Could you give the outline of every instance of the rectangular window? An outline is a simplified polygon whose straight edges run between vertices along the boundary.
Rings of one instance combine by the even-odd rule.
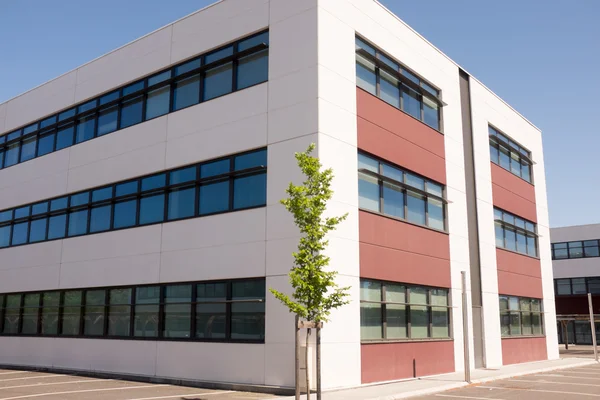
[[[183,285],[170,285],[165,287],[165,302],[164,309],[165,327],[163,333],[163,337],[189,338],[191,329],[191,312],[192,290],[192,286],[188,284]]]
[[[266,205],[266,176],[267,154],[265,149],[230,156],[225,159],[198,164],[94,189],[7,210],[0,211],[0,247],[6,247],[95,233],[192,217],[262,206]],[[196,176],[201,170],[201,178]]]
[[[204,81],[204,89],[203,100],[206,101],[231,92],[232,91],[233,69],[232,62],[206,71]]]
[[[20,314],[21,300],[21,294],[12,295],[7,295],[5,301],[3,333],[8,334],[14,335],[19,333]]]
[[[377,340],[402,340],[434,338],[448,339],[450,335],[450,308],[448,300],[448,290],[444,289],[410,286],[395,283],[366,280],[361,280],[360,300],[361,330],[361,337],[362,341]]]
[[[175,84],[173,110],[176,111],[190,106],[200,102],[200,75],[195,75],[180,81]]]
[[[76,139],[76,143],[80,143],[94,138],[95,133],[95,129],[96,119],[93,117],[86,117],[81,119],[80,119],[77,125]]]
[[[543,311],[540,299],[535,299],[529,298],[499,295],[499,300],[501,332],[503,337],[518,336],[522,336],[543,335],[543,330],[542,324],[543,322]]]
[[[160,286],[149,286],[145,287],[140,287],[136,289],[135,303],[134,332],[134,336],[139,337],[158,337],[159,323]]]
[[[74,128],[75,127],[71,126],[63,129],[59,129],[57,133],[56,146],[56,151],[72,146],[74,142]]]
[[[231,290],[232,294],[231,299],[231,339],[257,340],[264,340],[265,324],[265,285],[263,280],[256,280],[254,281],[243,281],[233,282]]]
[[[54,292],[46,292],[43,294],[42,301],[43,302],[41,324],[41,335],[58,335],[59,304],[60,306],[60,292],[56,291]]]
[[[22,318],[23,320],[22,326],[21,333],[25,335],[33,335],[37,334],[38,330],[38,326],[40,307],[40,293],[30,293],[24,295],[24,305]]]
[[[536,225],[531,222],[522,219],[512,214],[494,207],[494,217],[496,241],[496,246],[502,248],[523,254],[535,257],[537,256],[537,240]]]
[[[23,141],[21,147],[20,162],[24,162],[29,160],[35,157],[36,155],[36,151],[37,141],[35,137]]]
[[[116,106],[100,112],[98,119],[98,137],[112,132],[117,130],[118,126],[118,107]]]
[[[358,173],[359,207],[363,209],[378,212],[411,222],[416,224],[428,226],[435,229],[445,230],[445,203],[443,186],[439,184],[380,161],[368,155],[358,153]]]
[[[148,96],[146,104],[146,120],[158,117],[168,113],[170,108],[170,86],[169,85],[159,88],[148,93]]]
[[[54,151],[54,144],[56,135],[53,133],[41,137],[38,141],[38,152],[37,156],[39,157],[50,153]],[[1,166],[1,162],[0,160],[0,164]]]
[[[143,112],[143,97],[140,96],[126,102],[122,104],[120,123],[120,130],[139,123],[143,120],[142,116]]]
[[[73,291],[66,291],[62,293],[63,298],[62,303],[62,324],[61,335],[74,336],[80,335],[81,316],[82,290],[75,290]]]
[[[532,182],[531,177],[531,152],[513,141],[489,125],[488,129],[489,133],[490,153],[490,157],[491,161],[508,171],[530,183]]]
[[[104,333],[105,307],[106,297],[106,290],[87,290],[85,296],[84,319],[84,336],[102,336]]]
[[[117,289],[113,289],[109,291],[108,327],[108,336],[130,336],[131,314],[131,288],[121,288]]]
[[[227,297],[227,287],[225,283],[204,283],[197,285],[196,306],[196,328],[195,337],[209,339],[226,339],[227,314],[227,307],[226,303]]]
[[[571,285],[571,280],[569,279],[559,279],[557,280],[556,281],[556,290],[558,295],[570,295],[572,294]]]
[[[239,90],[264,82],[268,81],[268,49],[264,50],[242,58],[238,62],[237,89]]]
[[[599,240],[588,240],[584,241],[577,241],[558,243],[554,243],[551,245],[552,249],[552,259],[557,260],[566,259],[583,258],[600,257],[600,249],[598,244]]]

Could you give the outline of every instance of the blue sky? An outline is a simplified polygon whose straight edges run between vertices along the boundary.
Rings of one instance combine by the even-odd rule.
[[[437,0],[429,1],[383,0],[384,4],[543,130],[551,227],[600,222],[600,213],[595,205],[600,194],[598,182],[600,138],[598,119],[600,112],[600,25],[597,21],[600,11],[600,0],[559,1],[537,0],[505,0],[500,2],[476,0]],[[96,2],[76,0],[0,0],[0,89],[0,103],[132,40],[209,4],[212,0],[178,0],[170,2],[155,0],[104,0]]]

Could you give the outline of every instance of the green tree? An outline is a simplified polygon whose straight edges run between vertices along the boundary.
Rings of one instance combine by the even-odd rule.
[[[331,258],[323,254],[329,243],[326,237],[329,232],[335,229],[339,223],[346,219],[347,214],[337,217],[323,217],[327,204],[333,194],[331,183],[334,176],[331,168],[322,170],[322,165],[318,158],[310,155],[315,148],[314,142],[305,152],[296,153],[295,157],[305,179],[301,186],[290,183],[286,191],[288,198],[280,201],[293,216],[294,220],[302,235],[299,242],[297,251],[293,253],[294,264],[289,273],[290,283],[294,290],[291,297],[271,288],[271,293],[287,307],[290,312],[307,321],[315,323],[317,327],[317,395],[320,399],[320,323],[328,321],[331,311],[348,303],[348,287],[339,287],[335,281],[338,272],[326,270]],[[307,328],[305,360],[308,366],[308,344],[311,330]],[[307,391],[309,393],[309,377],[306,373]]]

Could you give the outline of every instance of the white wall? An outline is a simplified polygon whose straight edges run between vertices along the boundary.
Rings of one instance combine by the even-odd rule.
[[[475,79],[471,79],[472,112],[474,139],[475,165],[476,170],[482,277],[484,296],[484,317],[486,328],[486,343],[488,368],[502,364],[499,319],[497,273],[493,216],[493,208],[488,125],[493,125],[531,151],[534,163],[533,170],[537,216],[537,226],[539,237],[539,254],[541,265],[544,302],[546,339],[549,360],[558,358],[558,351],[555,325],[555,312],[553,278],[550,250],[548,211],[542,141],[542,136],[539,130]]]

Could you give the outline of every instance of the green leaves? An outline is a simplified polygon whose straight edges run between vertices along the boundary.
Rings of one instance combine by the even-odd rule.
[[[288,197],[280,201],[292,215],[302,235],[298,245],[298,251],[293,253],[294,265],[289,274],[290,282],[294,290],[292,298],[271,288],[271,293],[287,307],[289,311],[307,320],[316,322],[327,321],[332,310],[348,303],[348,287],[341,288],[334,282],[338,272],[324,270],[329,264],[330,258],[322,254],[328,244],[326,234],[335,229],[339,223],[346,219],[347,214],[339,217],[322,218],[328,203],[334,192],[330,189],[333,178],[333,171],[329,169],[321,170],[322,166],[319,159],[310,155],[315,148],[314,143],[304,152],[294,154],[298,164],[306,178],[302,184],[297,186],[291,182],[286,190]]]

